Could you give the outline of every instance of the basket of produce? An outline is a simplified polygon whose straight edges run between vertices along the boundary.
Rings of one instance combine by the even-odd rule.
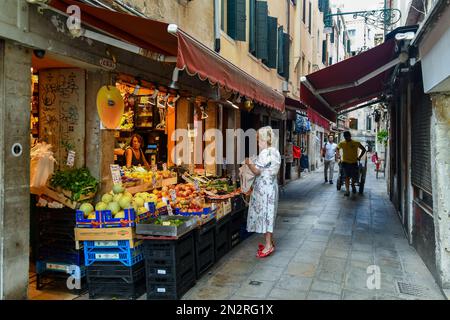
[[[140,235],[155,236],[159,236],[178,237],[190,231],[197,226],[197,221],[195,218],[178,215],[173,215],[171,216],[161,216],[157,218],[150,218],[149,220],[141,222],[136,225],[136,233]]]

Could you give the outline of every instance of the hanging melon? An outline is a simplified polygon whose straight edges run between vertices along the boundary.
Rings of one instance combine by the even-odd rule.
[[[104,126],[108,129],[116,129],[120,124],[121,118],[124,112],[124,102],[119,90],[114,86],[104,86],[98,91],[97,98],[97,108],[99,117]]]

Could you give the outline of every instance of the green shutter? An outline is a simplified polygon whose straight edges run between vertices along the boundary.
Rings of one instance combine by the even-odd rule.
[[[249,26],[249,49],[250,53],[256,56],[256,7],[256,0],[250,0],[250,10],[249,17],[250,21]]]
[[[351,50],[351,41],[349,40],[347,40],[347,52],[350,52]]]
[[[231,38],[235,39],[236,37],[236,24],[237,26],[236,19],[236,6],[237,0],[228,0],[227,3],[227,33]]]
[[[332,32],[330,36],[330,42],[333,43],[334,43],[335,31],[334,25],[332,28]]]
[[[268,17],[268,59],[266,65],[270,68],[276,68],[277,66],[277,40],[278,32],[277,28],[278,28],[277,18],[273,17]]]
[[[309,33],[311,33],[312,19],[312,5],[310,1],[309,3],[309,13],[308,28]]]
[[[322,63],[325,64],[326,64],[327,60],[327,56],[326,58],[327,52],[327,42],[328,41],[324,40],[322,42]]]
[[[278,59],[277,70],[278,74],[283,75],[284,73],[284,43],[283,28],[281,25],[278,29]]]
[[[256,57],[266,61],[268,58],[268,6],[267,2],[263,1],[256,1]]]
[[[290,65],[290,38],[288,34],[287,33],[283,33],[283,37],[284,39],[283,43],[284,51],[284,62],[283,60],[284,67],[284,71],[283,76],[287,79],[289,79],[289,75],[290,71],[289,67]]]
[[[242,41],[246,41],[246,0],[237,0],[236,5],[236,35],[235,40]]]

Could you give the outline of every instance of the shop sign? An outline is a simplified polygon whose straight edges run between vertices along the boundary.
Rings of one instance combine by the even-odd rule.
[[[100,65],[101,66],[106,69],[111,71],[116,69],[117,65],[116,64],[113,60],[106,58],[102,58],[99,63]]]
[[[72,151],[72,150],[68,152],[67,162],[67,166],[72,167],[74,166],[75,158],[75,153],[76,155],[75,151]]]
[[[110,165],[111,172],[113,184],[117,184],[121,185],[122,183],[121,175],[120,170],[120,166],[118,165]]]

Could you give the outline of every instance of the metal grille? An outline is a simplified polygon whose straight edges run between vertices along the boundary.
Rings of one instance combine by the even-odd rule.
[[[419,96],[415,95],[417,99],[413,99],[412,104],[412,112],[411,145],[411,164],[412,168],[411,173],[412,184],[432,194],[431,169],[431,151],[430,147],[431,143],[430,136],[430,131],[432,111],[431,101],[428,95],[422,94]],[[419,92],[417,86],[415,92]]]
[[[397,285],[400,293],[419,297],[423,297],[427,295],[427,292],[429,289],[416,285],[409,283],[401,282],[397,282]]]

